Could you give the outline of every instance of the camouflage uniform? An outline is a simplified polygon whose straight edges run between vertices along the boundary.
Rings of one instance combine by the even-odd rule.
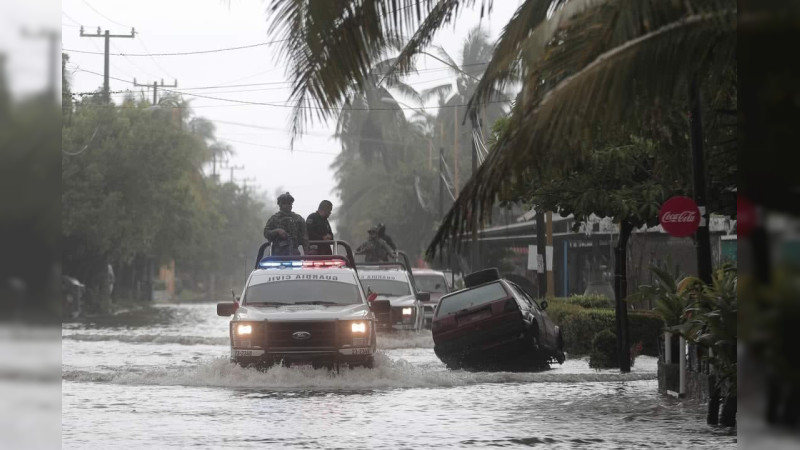
[[[302,245],[306,252],[308,248],[308,236],[306,226],[306,221],[298,214],[291,212],[278,211],[268,220],[264,229],[264,235],[272,244],[272,255],[299,255],[298,245]],[[279,236],[275,229],[281,229],[285,230],[288,236],[284,238]]]
[[[394,250],[383,240],[376,236],[371,236],[368,240],[363,243],[356,249],[356,254],[365,254],[365,262],[383,262],[388,261],[390,256],[394,254]]]

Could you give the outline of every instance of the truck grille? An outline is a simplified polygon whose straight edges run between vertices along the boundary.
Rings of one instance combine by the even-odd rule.
[[[399,308],[393,307],[391,313],[391,323],[395,324],[396,323],[402,323],[403,319],[402,312],[402,308]]]
[[[273,322],[269,321],[266,326],[267,346],[271,348],[308,348],[337,347],[336,321],[283,322]],[[310,333],[310,337],[306,339],[297,339],[292,336],[297,332],[305,332]]]

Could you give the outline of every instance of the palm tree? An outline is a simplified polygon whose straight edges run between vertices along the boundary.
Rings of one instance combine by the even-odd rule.
[[[429,250],[432,255],[440,246],[472,229],[468,219],[474,214],[488,216],[500,192],[508,188],[510,180],[517,182],[558,176],[576,167],[594,151],[594,143],[645,124],[656,104],[666,110],[675,104],[675,98],[685,99],[689,80],[695,76],[711,84],[719,83],[726,68],[734,65],[735,33],[735,4],[731,2],[663,2],[627,1],[592,3],[575,0],[562,6],[548,19],[532,25],[528,17],[535,14],[533,2],[524,3],[506,27],[474,96],[470,100],[470,111],[486,103],[494,92],[517,80],[522,82],[506,132],[498,138],[492,153],[466,186],[446,217]]]
[[[440,46],[433,46],[434,53],[422,52],[440,61],[450,68],[455,80],[422,91],[421,96],[424,103],[433,99],[437,100],[438,112],[433,129],[436,143],[440,146],[453,149],[454,170],[459,171],[459,167],[468,167],[471,153],[471,124],[464,121],[466,109],[463,107],[473,95],[480,81],[479,75],[491,57],[493,47],[490,43],[487,33],[480,27],[475,27],[468,35],[462,46],[460,64]],[[485,105],[478,114],[482,129],[506,114],[503,108],[503,103],[498,100],[506,97],[498,90],[493,97],[492,103]],[[460,177],[458,173],[454,176],[457,180],[464,180],[468,177]],[[457,186],[458,190],[463,183],[459,181]]]
[[[395,76],[386,77],[386,73],[396,61],[391,58],[378,62],[359,86],[353,86],[350,90],[337,120],[336,135],[342,143],[344,158],[350,158],[356,155],[369,164],[377,159],[382,161],[388,173],[395,166],[398,159],[402,158],[406,147],[411,144],[414,136],[408,133],[409,124],[400,101],[396,98],[397,93],[419,102],[420,97],[416,90]]]

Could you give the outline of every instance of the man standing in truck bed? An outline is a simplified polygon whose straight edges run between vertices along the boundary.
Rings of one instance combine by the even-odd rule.
[[[327,200],[323,200],[319,205],[318,210],[307,217],[306,224],[309,240],[333,240],[332,230],[328,220],[332,211],[332,203]],[[330,245],[321,245],[315,244],[310,246],[310,253],[318,255],[332,255],[332,250]]]
[[[299,215],[292,212],[294,198],[287,192],[278,197],[278,205],[280,210],[271,217],[267,221],[264,231],[264,237],[272,243],[271,254],[276,256],[295,255],[299,255],[298,245],[302,245],[305,254],[308,252],[308,237],[305,220]]]

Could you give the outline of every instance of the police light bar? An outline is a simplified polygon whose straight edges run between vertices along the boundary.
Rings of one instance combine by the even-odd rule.
[[[341,260],[316,260],[312,261],[308,260],[280,261],[272,261],[268,259],[265,259],[259,262],[259,267],[266,269],[304,268],[337,268],[345,266],[345,261]]]

